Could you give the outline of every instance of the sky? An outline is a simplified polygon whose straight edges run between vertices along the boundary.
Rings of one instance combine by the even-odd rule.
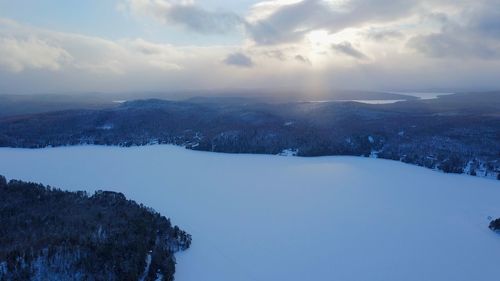
[[[268,1],[248,0],[26,0],[0,0],[0,94],[165,91],[231,89],[292,89],[310,93],[342,89],[356,89],[386,91],[416,91],[455,90],[479,91],[500,89],[500,0],[272,0]]]

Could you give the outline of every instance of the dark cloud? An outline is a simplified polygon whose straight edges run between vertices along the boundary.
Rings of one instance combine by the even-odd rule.
[[[308,58],[301,55],[296,55],[294,58],[295,60],[305,64],[311,65],[311,61]]]
[[[334,33],[350,27],[358,27],[367,24],[389,22],[406,16],[420,14],[429,4],[436,5],[444,3],[448,5],[455,2],[448,0],[351,0],[339,6],[333,6],[330,2],[323,0],[304,0],[291,4],[282,5],[260,20],[249,22],[241,16],[231,12],[207,10],[194,3],[167,1],[169,5],[161,5],[157,2],[144,0],[140,6],[141,10],[167,23],[178,25],[195,32],[206,34],[219,34],[244,29],[252,40],[259,45],[277,45],[287,43],[295,43],[303,40],[305,35],[311,31],[321,29]],[[408,46],[426,55],[435,57],[454,56],[473,56],[483,58],[490,58],[495,57],[499,54],[500,28],[500,0],[478,1],[467,1],[456,5],[464,10],[459,23],[452,23],[443,12],[430,12],[428,17],[444,26],[441,32],[425,35],[419,35],[409,40]],[[404,34],[399,30],[372,31],[366,35],[368,39],[380,42],[405,38]],[[349,46],[339,46],[345,49]]]
[[[251,58],[242,53],[234,53],[229,55],[228,55],[224,61],[225,64],[234,66],[241,67],[249,68],[254,66],[254,64]]]
[[[178,25],[199,33],[225,33],[239,29],[244,28],[250,37],[259,45],[270,45],[300,41],[308,32],[318,29],[324,29],[332,32],[336,32],[348,27],[360,25],[372,21],[390,21],[408,13],[420,1],[416,0],[350,0],[342,7],[335,9],[331,4],[323,0],[304,0],[291,4],[283,5],[264,18],[255,22],[249,22],[242,17],[234,13],[221,11],[213,11],[205,9],[194,3],[187,4],[181,2],[167,1],[168,6],[164,3],[145,0],[131,7],[136,12],[142,12],[168,23]]]
[[[401,39],[405,37],[403,33],[399,31],[395,30],[384,30],[380,31],[370,30],[366,35],[367,38],[374,41],[381,42],[391,40]]]
[[[469,58],[492,59],[500,59],[500,0],[492,0],[490,1],[478,1],[469,8],[464,10],[458,22],[442,17],[440,21],[442,25],[441,31],[425,35],[419,35],[412,38],[408,41],[407,46],[427,56],[441,58],[449,57],[465,59]]]
[[[331,15],[330,9],[323,1],[317,0],[305,0],[297,3],[283,6],[277,10],[268,17],[264,19],[251,24],[247,24],[247,29],[254,41],[259,44],[265,45],[269,45],[296,41],[302,39],[306,33],[319,27],[321,22],[326,22]]]
[[[162,1],[140,0],[129,0],[129,10],[135,14],[149,16],[164,23],[183,27],[194,32],[208,34],[220,34],[234,31],[244,26],[245,20],[235,13],[223,11],[216,11],[208,10],[194,3],[187,3],[180,1],[170,0]]]
[[[209,11],[193,5],[174,5],[168,9],[164,15],[166,20],[173,23],[181,25],[191,30],[201,33],[224,33],[233,31],[243,24],[244,20],[234,13],[215,11]]]
[[[500,40],[500,0],[491,0],[489,1],[477,1],[475,8],[470,9],[465,11],[464,16],[467,20],[466,28],[471,32],[478,35],[497,40]]]
[[[384,22],[394,20],[409,13],[421,1],[413,0],[352,0],[348,2],[340,9],[334,9],[331,5],[324,1],[320,0],[304,0],[300,2],[283,6],[266,18],[247,25],[247,29],[254,41],[259,44],[266,45],[294,42],[301,40],[310,30],[324,29],[333,33],[349,27],[359,26],[368,22]]]
[[[346,55],[359,60],[367,60],[369,59],[365,54],[353,47],[351,43],[349,42],[343,42],[338,44],[334,44],[331,46],[334,51],[341,54]]]
[[[498,58],[500,54],[500,49],[491,46],[478,41],[479,38],[459,37],[465,33],[448,31],[446,32],[414,37],[408,41],[407,46],[414,49],[427,56],[438,58],[451,57],[464,59],[469,58],[474,58],[489,59]]]

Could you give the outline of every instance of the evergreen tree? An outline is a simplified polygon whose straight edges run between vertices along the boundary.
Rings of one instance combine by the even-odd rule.
[[[122,193],[99,191],[91,196],[84,192],[69,192],[36,184],[13,180],[8,183],[4,177],[0,175],[0,220],[3,224],[0,228],[0,264],[5,263],[7,271],[0,269],[0,280],[30,280],[36,275],[41,280],[139,280],[140,276],[146,274],[145,281],[157,280],[156,273],[160,273],[164,280],[172,281],[175,270],[174,252],[188,249],[192,237],[176,226],[174,228],[168,219],[151,209],[127,199]],[[152,259],[149,273],[145,271],[146,264],[145,259],[149,253]],[[32,268],[36,262],[36,269]]]
[[[494,231],[500,231],[500,218],[495,220],[494,220],[490,223],[489,228]]]
[[[7,184],[6,178],[4,176],[0,175],[0,188],[5,187]]]

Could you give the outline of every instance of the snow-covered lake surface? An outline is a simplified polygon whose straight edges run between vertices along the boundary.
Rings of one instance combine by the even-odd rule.
[[[377,159],[346,157],[301,158],[258,155],[236,155],[195,152],[172,146],[152,146],[128,148],[86,146],[33,150],[2,148],[0,152],[0,173],[12,178],[34,181],[75,190],[107,189],[125,193],[128,197],[152,207],[171,218],[173,222],[194,235],[192,249],[177,255],[176,281],[331,281],[390,281],[497,280],[500,257],[500,235],[488,230],[489,216],[500,217],[500,182],[467,176],[449,175],[401,163]]]

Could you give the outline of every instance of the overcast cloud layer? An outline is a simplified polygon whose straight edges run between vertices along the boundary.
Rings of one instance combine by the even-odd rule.
[[[337,88],[381,90],[413,90],[436,89],[479,90],[500,89],[500,81],[497,77],[500,72],[500,0],[294,0],[257,1],[243,6],[237,11],[220,9],[230,3],[226,0],[202,2],[187,0],[116,0],[115,9],[109,11],[110,16],[123,18],[140,29],[143,35],[118,38],[99,36],[52,26],[34,25],[3,14],[0,20],[0,93],[78,92],[93,91],[111,92],[128,91],[168,91],[180,89],[253,88],[291,88],[314,92]],[[187,44],[176,37],[192,38]],[[158,29],[165,36],[156,36]],[[52,18],[48,12],[41,17]]]

